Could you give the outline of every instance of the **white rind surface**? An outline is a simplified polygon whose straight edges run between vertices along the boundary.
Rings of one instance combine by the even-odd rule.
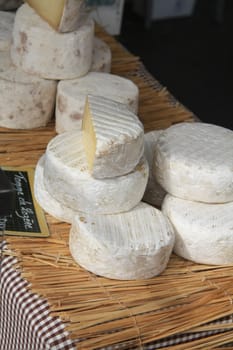
[[[233,264],[233,202],[221,204],[211,204],[194,202],[180,199],[167,194],[163,203],[162,210],[164,214],[168,217],[173,226],[176,235],[174,251],[177,255],[194,262],[204,264],[218,265]]]
[[[116,75],[100,72],[89,72],[87,75],[78,79],[64,81],[60,81],[58,84],[56,111],[56,131],[60,133],[77,129],[81,130],[84,108],[87,96],[88,95],[96,95],[111,99],[124,104],[133,112],[137,115],[139,92],[138,87],[130,80]]]
[[[233,131],[215,125],[195,122],[197,123],[181,123],[170,127],[161,134],[157,143],[155,155],[154,170],[156,179],[167,192],[173,195],[184,199],[209,203],[221,203],[233,201]]]
[[[132,171],[136,167],[144,153],[144,128],[138,117],[123,104],[98,96],[89,95],[88,98],[89,107],[91,111],[92,119],[96,137],[96,148],[92,172],[92,176],[96,178],[110,178],[126,174]]]
[[[94,273],[108,278],[124,280],[145,279],[158,275],[165,269],[169,260],[172,250],[174,242],[174,232],[169,222],[166,218],[160,211],[145,203],[141,203],[133,209],[123,214],[107,215],[102,216],[86,215],[81,216],[77,215],[74,220],[70,233],[69,245],[72,256],[76,262],[86,269]]]
[[[41,79],[35,76],[30,75],[12,65],[8,51],[2,51],[0,57],[0,126],[3,127],[18,129],[30,129],[45,126],[51,118],[53,114],[55,104],[57,84],[56,81]]]
[[[0,11],[0,51],[6,51],[10,49],[12,35],[13,27],[14,22],[15,14],[10,12],[9,13],[5,11]]]
[[[99,72],[110,73],[111,69],[112,55],[109,45],[99,38],[95,37],[94,40],[93,54],[92,65],[90,71],[97,72]]]
[[[144,193],[148,177],[148,165],[145,159],[142,159],[136,168],[130,174],[113,178],[97,180],[92,177],[89,173],[83,146],[81,131],[74,131],[61,134],[57,136],[49,142],[45,155],[44,178],[45,189],[58,201],[61,202],[66,206],[75,210],[100,214],[105,214],[123,212],[129,210],[138,204],[142,198]]]
[[[14,64],[29,73],[34,74],[47,79],[70,79],[79,77],[85,75],[90,69],[92,62],[94,31],[94,22],[88,18],[77,30],[69,33],[59,33],[52,29],[49,24],[42,19],[28,4],[24,4],[16,11],[15,21],[13,31],[13,41],[11,47],[11,57]]]

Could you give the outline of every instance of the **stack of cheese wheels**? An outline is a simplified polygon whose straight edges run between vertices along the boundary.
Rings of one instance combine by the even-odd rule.
[[[168,194],[165,198],[162,207],[162,211],[170,220],[175,231],[176,237],[174,252],[180,256],[197,263],[222,265],[221,264],[233,264],[233,218],[232,214],[233,206],[233,131],[215,125],[203,123],[182,123],[170,127],[162,133],[157,141],[154,160],[154,174],[157,180]]]

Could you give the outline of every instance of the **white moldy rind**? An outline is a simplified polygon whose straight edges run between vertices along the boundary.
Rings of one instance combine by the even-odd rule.
[[[108,45],[102,40],[96,37],[94,39],[93,57],[92,61],[92,65],[90,71],[97,72],[99,72],[110,73],[111,69],[112,54],[109,45]]]
[[[142,200],[148,203],[157,207],[161,207],[162,202],[166,194],[165,190],[160,186],[158,182],[157,182],[153,173],[153,161],[156,144],[160,135],[163,130],[154,130],[145,134],[144,137],[145,142],[144,143],[144,154],[148,162],[149,166],[149,177],[146,189]]]
[[[48,144],[45,155],[44,176],[44,182],[46,190],[58,201],[63,203],[67,207],[84,212],[89,212],[97,214],[105,214],[123,212],[129,210],[138,204],[142,198],[144,193],[148,177],[148,165],[145,159],[142,159],[136,168],[128,175],[113,178],[98,180],[93,178],[89,173],[86,159],[83,148],[81,131],[74,131],[61,134],[52,139]]]
[[[9,55],[9,52],[1,52],[0,57],[0,126],[3,127],[18,129],[30,129],[45,126],[51,118],[53,114],[56,96],[56,91],[57,83],[56,81],[41,79],[35,76],[30,75],[12,65]]]
[[[6,51],[10,49],[12,34],[14,21],[15,15],[14,13],[4,11],[0,11],[0,51]]]
[[[70,233],[69,244],[70,250],[73,257],[76,262],[86,269],[98,275],[114,279],[125,280],[146,279],[160,274],[166,267],[171,254],[174,242],[174,233],[172,227],[167,219],[160,211],[145,203],[141,203],[130,211],[120,214],[99,216],[87,215],[77,215],[74,220]]]
[[[174,252],[179,256],[197,263],[218,265],[233,264],[233,202],[218,204],[211,204],[189,201],[177,198],[170,195],[167,195],[164,200],[162,208],[163,213],[168,217],[173,226],[176,236],[175,241]]]
[[[57,133],[60,133],[77,129],[81,130],[84,108],[87,96],[88,95],[96,95],[111,99],[124,104],[133,112],[137,115],[139,92],[138,87],[130,80],[116,75],[100,72],[90,72],[85,76],[74,80],[60,81],[58,84],[56,110],[56,129]]]
[[[193,123],[181,123],[170,127],[161,134],[156,145],[154,168],[154,174],[157,180],[167,192],[177,197],[189,200],[198,201],[209,203],[221,203],[233,201],[233,131],[227,129],[219,126],[198,122]]]
[[[92,63],[92,58],[94,34],[94,22],[88,18],[76,31],[68,33],[59,33],[52,29],[27,3],[20,7],[16,13],[13,31],[13,41],[11,47],[11,57],[14,64],[30,74],[34,74],[47,79],[70,79],[79,77],[88,73]]]

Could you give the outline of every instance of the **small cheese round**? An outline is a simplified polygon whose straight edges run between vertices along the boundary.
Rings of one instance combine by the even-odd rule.
[[[90,71],[97,72],[101,72],[110,73],[111,69],[111,66],[112,56],[110,47],[104,41],[99,38],[95,37],[94,40],[93,57],[92,61],[92,65]]]
[[[44,183],[44,160],[45,156],[43,155],[38,161],[35,169],[34,184],[34,194],[36,199],[38,203],[43,209],[46,212],[58,220],[63,221],[68,223],[72,223],[72,220],[75,215],[79,214],[79,212],[67,207],[61,202],[57,201],[46,189]]]
[[[198,122],[192,123],[187,122],[171,126],[161,134],[156,145],[154,161],[154,174],[157,180],[164,189],[169,193],[180,198],[184,199],[209,203],[220,203],[233,201],[233,131],[216,125]]]
[[[26,73],[12,65],[8,51],[2,51],[0,57],[0,126],[3,127],[18,129],[30,129],[45,126],[51,118],[53,114],[55,104],[57,81],[46,80]]]
[[[56,110],[56,130],[58,134],[66,131],[70,131],[76,129],[81,129],[83,114],[87,95],[92,95],[101,96],[119,102],[128,106],[131,111],[137,114],[138,107],[139,89],[131,80],[112,74],[100,72],[90,72],[85,76],[74,80],[60,81],[58,84]]]
[[[16,13],[13,31],[13,41],[11,47],[11,55],[13,63],[27,72],[31,74],[35,74],[41,77],[49,79],[71,79],[85,75],[90,69],[92,62],[94,31],[94,20],[88,19],[75,31],[67,33],[58,33],[31,8],[28,4],[24,4],[18,9]]]
[[[163,130],[155,130],[145,133],[144,138],[144,154],[148,162],[149,166],[149,177],[146,189],[142,200],[148,203],[157,207],[161,207],[162,202],[166,194],[166,192],[159,184],[156,180],[154,175],[153,172],[153,161],[156,144],[160,135],[162,131]]]
[[[12,34],[14,21],[15,15],[14,13],[4,11],[0,11],[0,51],[6,51],[10,49]]]
[[[96,216],[92,214],[86,215],[78,215],[74,217],[74,221],[70,232],[69,245],[72,256],[77,263],[86,269],[98,275],[113,279],[126,280],[147,279],[162,273],[166,267],[171,254],[174,242],[174,233],[172,227],[167,219],[160,211],[145,203],[141,203],[132,210],[122,214]]]
[[[164,200],[162,207],[162,211],[169,219],[173,226],[176,236],[175,241],[174,252],[178,255],[186,259],[197,263],[218,265],[233,264],[233,202],[218,204],[210,204],[190,201],[167,195]]]
[[[78,131],[69,132],[58,135],[50,141],[47,147],[45,155],[44,176],[44,182],[46,190],[58,201],[63,203],[66,206],[75,210],[100,214],[105,214],[123,212],[129,210],[138,204],[142,198],[144,193],[148,177],[148,164],[143,157],[135,169],[127,175],[105,179],[94,179],[89,173],[82,140],[82,131]]]

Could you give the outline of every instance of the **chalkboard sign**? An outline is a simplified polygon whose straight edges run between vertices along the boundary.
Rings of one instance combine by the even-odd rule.
[[[3,167],[3,169],[8,178],[14,187],[16,196],[15,201],[15,209],[11,216],[6,216],[5,231],[5,235],[15,235],[37,237],[45,237],[49,236],[49,231],[44,212],[35,200],[33,188],[34,188],[34,168],[14,168]]]

